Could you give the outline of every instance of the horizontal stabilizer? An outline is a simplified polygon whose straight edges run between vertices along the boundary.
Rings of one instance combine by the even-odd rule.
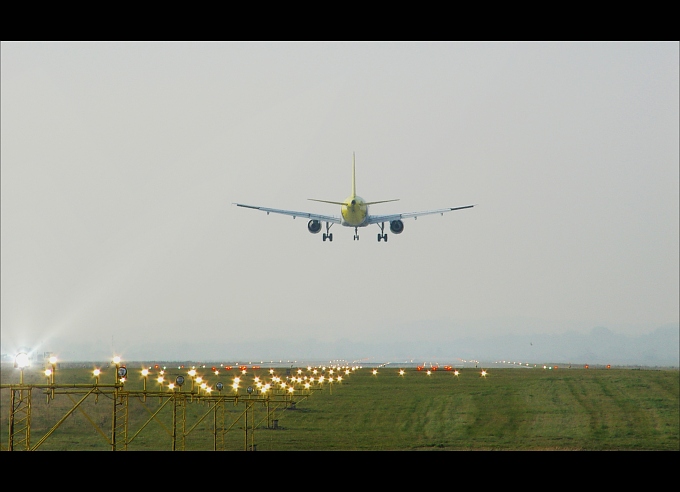
[[[375,204],[384,203],[390,202],[399,201],[399,199],[393,199],[391,200],[387,200],[370,202],[366,202],[365,205],[371,205]]]
[[[338,205],[346,205],[346,203],[345,202],[341,202],[324,200],[313,199],[309,199],[307,200],[313,201],[326,203]]]

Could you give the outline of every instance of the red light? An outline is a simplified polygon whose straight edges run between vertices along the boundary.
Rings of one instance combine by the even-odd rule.
[[[260,369],[260,366],[259,365],[256,365],[252,366],[252,369]]]
[[[226,370],[230,370],[233,368],[230,366],[226,366],[225,368]]]
[[[158,369],[159,367],[160,366],[156,364],[154,367],[156,368],[154,369]]]
[[[417,371],[421,371],[423,370],[423,366],[417,366]]]
[[[586,368],[584,369],[588,369],[589,367],[589,366],[587,363],[584,367]]]
[[[611,367],[612,366],[608,364],[607,367],[607,369],[610,369]]]

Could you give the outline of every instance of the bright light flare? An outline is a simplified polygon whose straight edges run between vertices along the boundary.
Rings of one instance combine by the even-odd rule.
[[[485,370],[482,370],[481,373],[481,377],[486,377],[487,373]]]
[[[112,360],[113,360],[114,364],[119,364],[121,360],[122,359],[118,356],[114,356]]]
[[[100,369],[96,369],[94,370],[93,371],[93,375],[96,377],[98,377],[101,373]]]
[[[50,369],[45,369],[44,374],[48,377],[52,374],[52,370]]]
[[[405,372],[403,369],[400,369],[399,371],[399,375],[402,376],[404,376]]]
[[[21,369],[22,369],[30,365],[30,362],[28,354],[22,352],[22,353],[17,354],[15,361],[16,365]]]
[[[57,357],[53,356],[52,355],[49,359],[49,363],[53,365],[55,365],[57,362]]]
[[[377,369],[375,369],[372,371],[373,375],[377,375],[378,372]]]

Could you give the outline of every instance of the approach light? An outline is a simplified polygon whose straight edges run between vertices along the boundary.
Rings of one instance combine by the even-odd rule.
[[[249,395],[252,394],[253,390],[252,386],[247,387],[247,390],[246,390]]]
[[[431,371],[429,370],[425,373],[429,376],[431,375]]]
[[[173,383],[169,383],[168,387],[170,391],[171,390],[174,390],[175,384]]]
[[[176,377],[175,383],[180,387],[184,384],[185,378],[182,376],[180,375]]]
[[[121,359],[119,356],[114,356],[113,359],[114,364],[116,364],[116,365],[120,363]]]
[[[124,366],[120,366],[117,371],[118,377],[122,379],[126,377],[127,373],[127,368]]]
[[[15,367],[22,369],[29,366],[30,364],[29,355],[24,352],[20,352],[22,353],[17,354],[15,358]]]
[[[457,376],[459,375],[459,371],[458,370],[454,370],[454,375]]]
[[[98,377],[101,373],[100,369],[94,369],[93,371],[93,375],[96,377]]]
[[[48,377],[52,374],[52,370],[50,369],[45,369],[44,374]]]
[[[217,384],[216,382],[216,388],[218,391],[222,391],[222,390],[224,386],[222,382],[218,382]]]
[[[481,376],[484,377],[486,377],[487,373],[485,370],[482,370],[481,372]]]
[[[372,371],[373,375],[377,375],[377,370],[375,369]]]
[[[162,385],[163,381],[164,383],[164,378],[163,376],[159,376],[157,379],[158,383],[159,383]]]
[[[52,365],[55,365],[57,362],[57,357],[53,356],[52,355],[49,359],[49,363]]]
[[[402,369],[399,370],[399,375],[402,376],[405,374],[405,371]]]
[[[145,368],[143,369],[142,369],[141,373],[143,377],[147,377],[149,373],[149,370]]]

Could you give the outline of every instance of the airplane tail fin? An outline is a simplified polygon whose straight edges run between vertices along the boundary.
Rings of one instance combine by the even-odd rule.
[[[352,197],[356,196],[356,192],[355,173],[355,154],[353,151],[353,155],[352,174]]]

